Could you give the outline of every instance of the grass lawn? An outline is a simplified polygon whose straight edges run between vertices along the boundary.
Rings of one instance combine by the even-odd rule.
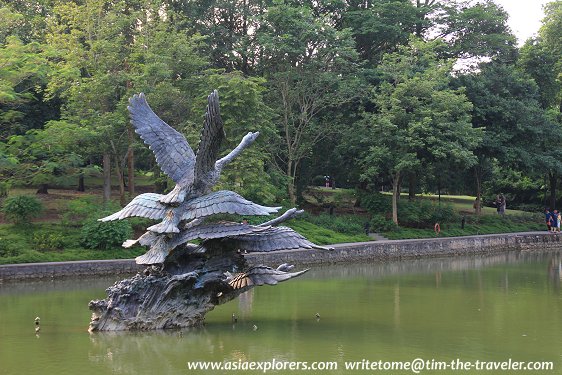
[[[304,236],[310,241],[319,245],[326,245],[340,243],[372,241],[372,238],[364,234],[343,234],[317,225],[301,219],[294,220],[291,220],[284,224],[289,227],[290,227]]]
[[[441,202],[450,206],[461,216],[453,222],[441,224],[441,231],[439,236],[446,237],[487,234],[539,231],[546,230],[543,214],[539,212],[535,213],[507,209],[504,216],[497,215],[497,210],[493,207],[482,207],[482,213],[479,217],[474,214],[473,204],[476,197],[468,196],[441,195]],[[437,236],[432,228],[427,229],[407,228],[401,227],[392,231],[384,232],[382,235],[389,239],[430,238]],[[417,199],[427,199],[438,202],[438,195],[417,195]],[[465,226],[461,229],[461,218],[465,216]],[[402,194],[403,199],[407,199],[407,194]]]
[[[539,231],[546,230],[546,227],[538,217],[535,221],[531,218],[512,215],[503,217],[487,217],[483,216],[480,221],[467,221],[463,230],[460,222],[441,225],[441,231],[438,237],[447,237],[488,234]],[[391,239],[433,238],[437,237],[433,229],[400,228],[396,230],[382,233],[386,238]]]
[[[307,203],[318,206],[329,205],[334,205],[340,207],[348,206],[351,207],[355,204],[356,198],[354,189],[345,189],[337,188],[335,189],[323,187],[308,187],[303,193],[303,198]]]
[[[473,205],[476,197],[463,195],[441,195],[441,201],[448,204],[452,205],[453,208],[460,213],[470,214],[474,213]],[[495,207],[490,207],[482,206],[482,214],[486,215],[491,214],[497,214],[497,211]],[[429,200],[436,201],[440,200],[438,195],[423,194],[415,197]],[[522,213],[523,211],[516,210],[506,209],[505,214],[508,215],[517,215]],[[408,194],[402,192],[401,196],[408,197]],[[386,194],[391,195],[391,193],[383,193]]]
[[[65,261],[76,260],[109,259],[126,259],[133,258],[144,253],[145,249],[138,248],[126,249],[120,247],[104,250],[83,249],[80,245],[81,228],[54,223],[34,223],[33,225],[17,226],[10,224],[0,224],[0,264]]]
[[[99,188],[80,193],[70,189],[50,189],[49,195],[38,195],[45,208],[41,216],[31,225],[20,227],[7,223],[0,218],[0,264],[99,259],[122,259],[133,258],[144,253],[147,249],[143,247],[125,249],[118,246],[107,250],[84,249],[80,244],[81,230],[80,221],[86,216],[101,217],[99,212],[101,193]],[[472,206],[475,197],[465,196],[442,196],[441,201],[445,204],[449,204],[466,219],[465,228],[461,229],[460,217],[456,222],[442,224],[440,236],[456,236],[525,231],[545,230],[541,213],[534,214],[508,209],[505,217],[497,216],[495,208],[485,207],[480,217],[474,216]],[[318,245],[326,245],[340,243],[369,241],[373,239],[363,233],[363,225],[369,218],[367,214],[313,215],[308,214],[300,218],[284,223]],[[355,212],[354,204],[356,199],[354,190],[316,187],[309,189],[305,198],[309,204],[325,205],[332,204],[338,208],[336,212]],[[400,228],[382,233],[387,239],[430,238],[435,237],[433,229]],[[15,188],[10,191],[10,196],[21,195],[35,195],[35,189],[23,188]],[[133,219],[136,234],[134,238],[138,237],[150,224]],[[417,197],[436,201],[439,197],[432,195],[422,195]],[[118,200],[116,189],[113,189],[113,199]],[[138,179],[147,185],[148,179]]]

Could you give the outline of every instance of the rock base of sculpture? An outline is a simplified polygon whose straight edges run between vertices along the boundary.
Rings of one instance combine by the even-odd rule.
[[[246,275],[240,271],[247,269],[245,258],[235,250],[225,251],[225,249],[208,249],[203,253],[194,253],[193,248],[188,247],[174,250],[161,266],[149,266],[144,271],[130,278],[117,282],[107,290],[108,295],[107,299],[90,301],[89,307],[92,312],[92,317],[89,327],[89,332],[98,331],[144,330],[196,327],[203,324],[206,313],[212,310],[215,306],[229,301],[256,285],[273,284],[303,274],[306,270],[294,273],[284,272],[265,267],[257,268],[258,275],[250,275],[254,281],[248,279],[245,284],[234,287],[228,283],[232,279],[225,270],[242,276]]]

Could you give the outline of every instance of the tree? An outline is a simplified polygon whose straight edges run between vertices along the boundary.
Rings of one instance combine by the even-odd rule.
[[[543,154],[544,148],[543,140],[551,136],[551,124],[545,116],[545,112],[540,105],[537,87],[534,81],[528,76],[514,67],[498,61],[494,61],[482,65],[481,71],[458,77],[456,84],[466,88],[466,94],[474,105],[472,121],[474,127],[483,130],[483,141],[474,152],[479,156],[475,171],[477,198],[481,198],[484,167],[497,161],[502,167],[530,172],[538,167],[548,159],[548,155]]]
[[[121,203],[125,204],[125,171],[128,165],[129,191],[133,193],[134,179],[133,151],[137,142],[128,121],[126,108],[127,100],[135,92],[144,91],[158,107],[162,105],[167,108],[163,118],[169,121],[168,115],[182,119],[174,123],[181,128],[187,124],[185,114],[189,105],[187,98],[193,97],[192,93],[183,91],[192,81],[192,73],[200,70],[205,62],[196,51],[201,38],[188,36],[175,30],[164,8],[148,0],[110,2],[105,0],[87,0],[83,2],[68,2],[58,4],[53,11],[55,15],[50,21],[47,39],[52,55],[51,61],[56,68],[49,81],[49,93],[51,97],[61,97],[65,102],[63,119],[89,129],[96,135],[92,140],[97,144],[98,158],[102,160],[104,172],[104,199],[109,200],[111,178],[111,163],[118,179]]]
[[[427,168],[432,165],[457,163],[470,166],[476,161],[472,150],[479,140],[480,132],[472,128],[470,121],[470,112],[472,106],[461,89],[449,89],[450,74],[452,62],[437,59],[437,50],[442,47],[442,43],[438,41],[428,43],[418,40],[412,39],[409,46],[401,47],[398,52],[385,55],[380,68],[386,79],[373,93],[373,102],[376,106],[378,112],[370,114],[366,113],[365,118],[370,129],[369,138],[373,140],[364,156],[362,163],[364,170],[363,179],[370,179],[379,174],[388,174],[392,177],[393,193],[392,205],[393,213],[393,221],[398,225],[397,204],[400,181],[405,173],[422,167]]]
[[[87,155],[83,152],[85,144],[88,144],[92,135],[88,130],[64,121],[51,121],[42,129],[29,130],[25,135],[19,135],[13,136],[8,140],[6,149],[9,154],[17,158],[19,162],[19,168],[13,172],[13,178],[23,183],[38,187],[37,193],[47,194],[49,185],[76,177],[83,172],[84,159]]]
[[[558,148],[562,140],[562,83],[560,79],[562,75],[562,35],[560,28],[562,24],[562,4],[558,2],[551,2],[545,6],[545,18],[538,37],[527,41],[521,50],[521,57],[518,64],[535,80],[539,90],[541,107],[545,110],[547,120],[551,124],[549,129],[541,140],[541,148],[540,169],[546,172],[550,187],[550,206],[553,210],[556,206],[556,189],[560,175],[562,174],[561,159]]]
[[[475,2],[469,1],[447,1],[425,0],[425,4],[420,6],[420,9],[430,20],[423,34],[427,40],[436,39],[441,39],[448,44],[448,48],[441,50],[445,57],[450,57],[468,59],[485,57],[490,58],[507,58],[513,61],[515,57],[515,49],[516,41],[507,24],[508,16],[507,12],[491,0]]]
[[[7,36],[5,45],[0,45],[0,129],[0,139],[6,140],[10,136],[16,134],[23,134],[28,128],[25,124],[26,113],[21,109],[28,103],[37,100],[37,93],[45,82],[49,69],[43,54],[43,47],[37,41],[25,44],[16,36]]]
[[[341,16],[340,29],[349,27],[355,40],[356,47],[361,59],[368,62],[368,66],[372,68],[379,64],[383,53],[394,52],[398,46],[406,44],[419,18],[417,9],[410,0],[388,0],[376,1],[368,0],[366,1],[348,1],[348,7],[343,10]]]
[[[209,62],[213,68],[223,69],[227,72],[241,71],[245,74],[252,74],[259,63],[259,55],[255,53],[254,49],[255,30],[259,28],[258,16],[265,12],[271,1],[234,0],[212,0],[214,1],[190,2],[167,1],[167,6],[171,11],[174,24],[189,35],[202,35],[205,39],[206,45],[203,53],[209,57]]]
[[[295,186],[300,164],[310,153],[313,146],[334,132],[337,124],[331,121],[322,121],[322,114],[331,109],[337,108],[353,99],[357,95],[356,86],[357,55],[353,45],[353,41],[348,30],[339,31],[323,18],[314,18],[312,9],[307,6],[295,6],[280,1],[277,5],[270,7],[261,20],[256,39],[261,60],[261,68],[267,80],[269,99],[276,116],[275,120],[278,126],[280,144],[276,145],[275,160],[279,168],[284,171],[288,178],[287,189],[291,202],[295,202],[297,198]]]
[[[221,101],[221,117],[223,121],[226,135],[226,139],[223,141],[224,155],[237,146],[240,140],[250,131],[260,131],[260,136],[252,147],[245,150],[242,157],[237,158],[222,172],[217,188],[236,191],[248,199],[267,204],[278,202],[285,194],[279,192],[280,187],[275,186],[266,172],[271,165],[272,161],[267,147],[276,137],[275,129],[271,121],[272,112],[263,101],[264,85],[264,80],[259,78],[245,77],[239,73],[210,72],[201,82],[199,100],[194,101],[194,105],[198,109],[196,119],[202,118],[205,105],[209,87],[217,88]],[[196,122],[195,127],[200,129],[202,122]],[[194,143],[194,147],[198,144]]]

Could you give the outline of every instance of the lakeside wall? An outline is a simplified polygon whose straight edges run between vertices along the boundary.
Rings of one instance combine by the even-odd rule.
[[[250,265],[263,264],[275,267],[282,263],[291,263],[298,267],[319,264],[323,264],[364,261],[381,261],[448,256],[479,254],[491,254],[501,252],[517,250],[534,250],[562,248],[562,235],[552,234],[545,232],[529,232],[459,237],[366,242],[333,245],[334,250],[303,249],[249,254],[245,256]],[[134,260],[100,260],[96,261],[86,261],[18,264],[0,266],[0,281],[68,277],[135,273],[145,268],[135,264]]]

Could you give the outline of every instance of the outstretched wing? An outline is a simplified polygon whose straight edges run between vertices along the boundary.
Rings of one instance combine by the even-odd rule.
[[[218,157],[222,141],[225,137],[222,120],[220,116],[219,99],[217,91],[215,89],[208,97],[208,103],[205,115],[204,126],[202,131],[195,164],[195,179],[198,180],[208,172],[214,169],[216,161]]]
[[[143,217],[151,219],[162,219],[165,215],[166,207],[158,201],[163,195],[152,193],[146,193],[137,196],[121,210],[109,216],[99,219],[99,221],[106,221],[119,220],[134,216]]]
[[[173,246],[178,246],[190,240],[199,239],[205,240],[210,239],[223,238],[232,236],[236,236],[244,234],[257,233],[268,229],[268,227],[262,227],[245,224],[220,222],[212,224],[195,226],[184,231],[172,240]]]
[[[279,250],[302,248],[311,249],[309,248],[329,249],[325,247],[319,246],[309,241],[301,235],[290,228],[280,226],[282,227],[271,227],[261,232],[241,235],[233,237],[235,247],[243,251],[252,252],[267,252]]]
[[[269,285],[275,285],[280,282],[299,276],[308,271],[308,269],[294,273],[277,270],[270,267],[260,265],[251,268],[247,271],[233,275],[227,282],[235,290],[254,286]]]
[[[189,220],[209,216],[216,214],[225,213],[243,215],[268,215],[272,213],[276,213],[281,207],[269,207],[259,205],[245,199],[237,193],[230,191],[218,191],[207,195],[193,199],[184,203],[185,207],[181,205],[183,213],[181,220]]]
[[[155,114],[149,106],[143,93],[141,93],[129,99],[130,104],[128,107],[132,124],[135,128],[135,132],[140,136],[153,152],[160,167],[174,182],[183,186],[187,186],[193,183],[194,176],[195,154],[187,142],[184,136],[168,125]]]

